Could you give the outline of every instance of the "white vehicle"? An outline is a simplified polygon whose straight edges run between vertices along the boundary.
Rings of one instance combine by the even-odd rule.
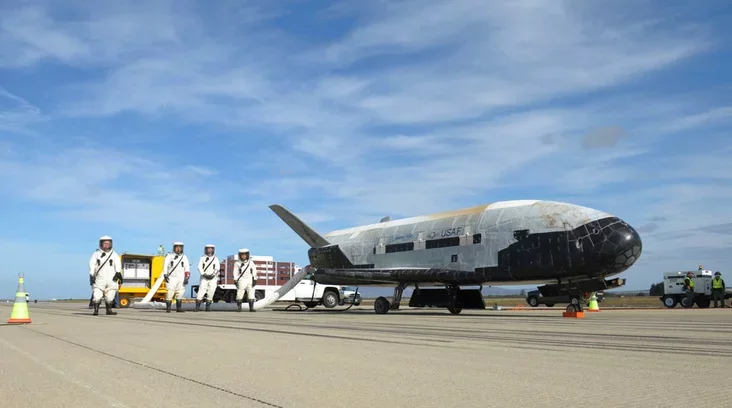
[[[667,308],[674,308],[678,304],[686,308],[692,308],[694,303],[700,308],[708,308],[712,300],[712,286],[713,272],[709,270],[699,270],[695,271],[686,271],[668,272],[664,273],[664,283],[663,281],[664,295],[659,297]],[[692,272],[694,275],[693,279],[694,285],[694,299],[692,304],[688,304],[686,293],[684,287],[684,281],[688,272]],[[725,299],[732,297],[728,288],[725,294]]]
[[[341,286],[335,285],[316,284],[308,273],[294,288],[281,297],[278,301],[285,301],[302,303],[309,308],[313,308],[319,305],[329,308],[344,304],[345,297]],[[214,295],[213,303],[217,303],[222,300],[227,303],[231,303],[235,302],[236,296],[236,286],[233,284],[219,284]],[[258,285],[254,286],[255,294],[255,300],[258,301],[266,297],[282,286],[280,285]],[[195,297],[198,289],[198,285],[191,285],[191,297]]]
[[[348,286],[342,286],[342,292],[343,294],[342,299],[342,303],[349,306],[352,302],[354,306],[359,306],[362,300],[361,293],[358,293],[350,287]]]

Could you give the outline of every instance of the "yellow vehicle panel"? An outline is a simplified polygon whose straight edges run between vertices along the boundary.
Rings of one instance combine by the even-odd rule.
[[[134,254],[124,253],[120,255],[123,266],[126,259],[144,259],[150,263],[150,278],[143,280],[145,286],[127,286],[123,283],[119,290],[120,307],[129,307],[134,298],[144,298],[163,271],[164,256],[154,255]],[[167,292],[164,281],[153,296],[151,300],[163,301]],[[140,280],[133,280],[136,282],[140,282]]]

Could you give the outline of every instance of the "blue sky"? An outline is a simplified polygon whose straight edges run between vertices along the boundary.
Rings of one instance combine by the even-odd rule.
[[[118,252],[154,252],[159,244],[185,241],[187,253],[197,260],[205,243],[215,243],[221,256],[247,246],[255,253],[307,264],[306,247],[266,206],[280,202],[322,232],[375,221],[386,215],[397,218],[503,200],[531,198],[566,201],[601,209],[627,220],[641,230],[645,253],[626,275],[628,287],[646,289],[667,270],[694,269],[699,265],[725,272],[732,266],[732,142],[732,57],[729,41],[732,16],[724,1],[705,1],[703,7],[678,1],[544,1],[428,0],[389,2],[252,1],[58,2],[3,2],[0,6],[0,227],[0,285],[11,298],[20,270],[26,274],[27,290],[37,297],[88,297],[86,263],[100,235],[112,235]]]

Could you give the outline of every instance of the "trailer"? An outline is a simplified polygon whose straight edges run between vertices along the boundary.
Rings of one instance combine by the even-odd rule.
[[[677,271],[664,273],[664,279],[663,284],[664,294],[659,298],[667,308],[671,309],[679,305],[685,308],[692,308],[695,304],[700,308],[708,308],[712,302],[712,286],[713,272],[709,270],[696,270],[694,271]],[[684,288],[684,280],[689,272],[693,273],[694,289],[693,301],[689,304],[687,294]],[[732,298],[732,289],[726,288],[723,302]]]
[[[311,279],[311,274],[308,273],[294,288],[277,300],[298,303],[302,303],[309,308],[313,308],[319,305],[323,305],[327,308],[332,308],[339,305],[344,305],[349,297],[346,296],[341,286],[318,284]],[[216,303],[223,301],[227,303],[232,303],[236,301],[236,284],[218,284],[211,302]],[[258,285],[254,286],[255,298],[256,302],[268,296],[283,285]],[[191,285],[191,297],[194,298],[198,294],[199,285]],[[358,303],[360,303],[360,295],[358,295]]]
[[[122,266],[122,271],[123,283],[118,292],[119,298],[119,306],[126,309],[134,301],[145,297],[163,272],[164,255],[146,255],[138,254],[124,253],[120,255]],[[152,296],[152,301],[165,301],[167,290],[164,282]]]

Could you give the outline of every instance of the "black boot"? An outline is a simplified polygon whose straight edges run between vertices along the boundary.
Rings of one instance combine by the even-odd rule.
[[[249,305],[249,309],[250,307],[249,311],[251,312],[255,312],[253,305],[254,307],[254,300],[250,300],[248,301]]]
[[[208,312],[210,311],[211,303],[212,302],[206,302],[206,306],[205,311]]]
[[[242,301],[236,301],[237,307],[237,312],[241,312],[242,310]]]
[[[182,301],[180,300],[176,300],[176,312],[180,313],[185,312],[182,309]]]
[[[172,301],[166,301],[166,313],[171,313],[171,309]]]
[[[93,302],[93,307],[94,311],[93,314],[94,316],[98,316],[99,312],[100,303],[95,302],[94,304]]]
[[[110,302],[106,302],[105,307],[106,305],[106,314],[109,315],[117,315],[117,313],[112,310],[112,303]]]
[[[194,301],[196,302],[195,312],[196,312],[200,311],[201,303],[201,301],[199,300]]]

